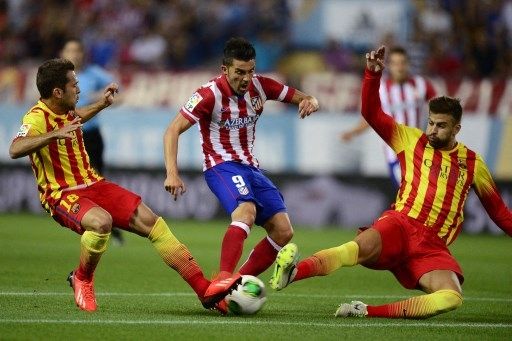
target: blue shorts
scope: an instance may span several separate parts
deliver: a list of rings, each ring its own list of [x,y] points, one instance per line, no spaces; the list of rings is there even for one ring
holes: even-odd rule
[[[227,161],[217,165],[209,169],[204,172],[205,179],[210,189],[217,197],[228,214],[231,214],[238,206],[241,202],[255,202],[257,210],[255,223],[261,226],[276,213],[282,212],[286,212],[286,207],[282,195],[276,187],[258,168],[236,162]]]
[[[388,165],[390,173],[391,180],[393,185],[395,189],[399,189],[401,184],[401,170],[400,165],[398,160],[393,161],[395,162],[388,162]]]

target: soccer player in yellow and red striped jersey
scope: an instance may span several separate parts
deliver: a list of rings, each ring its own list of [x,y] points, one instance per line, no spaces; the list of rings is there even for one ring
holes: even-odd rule
[[[100,101],[80,109],[75,108],[80,92],[72,61],[64,59],[53,59],[43,63],[38,70],[36,84],[41,97],[37,104],[29,110],[23,118],[21,127],[10,147],[10,156],[14,159],[28,155],[35,175],[42,205],[57,222],[81,235],[80,259],[78,267],[72,271],[68,279],[74,291],[75,302],[80,309],[94,312],[97,308],[94,290],[93,275],[101,256],[106,249],[113,225],[148,238],[156,249],[166,264],[176,270],[180,275],[194,290],[205,307],[217,309],[224,314],[227,310],[223,298],[237,283],[239,277],[233,276],[206,293],[210,283],[204,276],[202,271],[190,252],[172,233],[164,220],[153,213],[141,200],[140,196],[104,179],[95,172],[90,164],[88,155],[85,149],[81,127],[82,123],[92,118],[100,111],[113,103],[114,95],[118,90],[117,84],[113,83],[107,86],[104,91],[104,96]]]
[[[360,264],[371,269],[390,270],[405,288],[422,290],[427,294],[380,306],[367,305],[359,301],[341,304],[335,314],[340,317],[357,316],[399,318],[426,318],[455,309],[463,303],[461,286],[463,279],[462,269],[446,247],[455,240],[461,229],[463,218],[463,207],[469,190],[472,186],[488,214],[497,225],[512,237],[512,214],[503,201],[487,167],[479,155],[455,139],[461,127],[462,108],[458,99],[442,96],[430,100],[428,123],[426,131],[399,124],[382,110],[379,95],[379,85],[384,62],[385,47],[381,47],[378,51],[372,51],[366,55],[367,65],[362,90],[362,113],[367,122],[396,153],[402,170],[401,184],[395,203],[375,221],[370,228],[361,230],[354,240],[336,247],[320,251],[297,264],[297,245],[287,244],[278,255],[270,285],[278,291],[292,282],[311,277],[326,275],[339,268]]]

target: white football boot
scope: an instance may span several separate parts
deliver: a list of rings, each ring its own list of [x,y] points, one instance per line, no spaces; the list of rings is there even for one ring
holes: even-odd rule
[[[349,304],[350,303],[342,303],[338,308],[335,313],[335,317],[365,317],[367,314],[367,305],[362,302],[358,301],[353,301]]]

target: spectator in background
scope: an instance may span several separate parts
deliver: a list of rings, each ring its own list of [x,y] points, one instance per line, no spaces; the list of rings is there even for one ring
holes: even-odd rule
[[[50,0],[0,0],[0,60],[3,64],[11,65],[30,59],[38,60],[53,57],[58,48],[57,43],[70,36],[78,37],[90,53],[91,61],[102,66],[116,66],[134,63],[146,67],[156,61],[159,66],[179,70],[216,65],[224,41],[235,32],[254,41],[260,57],[259,69],[273,69],[276,60],[284,56],[272,47],[277,42],[283,53],[305,46],[294,46],[287,41],[291,27],[290,7],[294,1],[280,0],[239,0],[235,1],[217,0],[204,1],[180,0],[167,1],[157,0],[80,0],[72,1]],[[411,28],[407,40],[399,42],[407,47],[413,63],[411,67],[414,73],[424,73],[426,63],[430,73],[446,75],[443,70],[451,69],[455,63],[458,69],[453,75],[468,74],[477,77],[501,77],[511,73],[512,15],[512,0],[463,1],[431,0],[425,1],[411,0],[401,2],[404,7],[412,6],[411,15],[407,17],[407,27]],[[357,21],[358,26],[352,42],[345,41],[343,46],[349,56],[380,36],[374,32],[377,26],[366,12],[362,12]],[[353,61],[342,71],[357,72],[361,65]],[[267,64],[262,50],[269,52]],[[338,69],[338,64],[327,63]],[[149,32],[152,37],[145,36],[144,32]],[[493,59],[496,65],[490,65]]]
[[[269,30],[263,30],[257,37],[254,42],[254,47],[258,56],[258,68],[259,72],[270,72],[275,70],[277,64],[285,49],[285,45],[282,40],[276,37],[275,33]]]
[[[164,58],[167,47],[167,43],[163,36],[159,32],[155,22],[151,18],[151,23],[142,32],[132,43],[129,49],[130,56],[135,63],[139,65],[154,67],[162,67],[164,64]]]
[[[449,12],[443,8],[438,1],[434,1],[430,0],[430,1],[425,2],[425,6],[424,10],[420,12],[419,23],[421,27],[424,32],[430,35],[443,36],[450,34],[453,28],[452,19]]]
[[[497,64],[498,54],[498,50],[491,40],[485,33],[484,28],[477,28],[472,36],[470,53],[473,57],[473,60],[475,69],[473,74],[479,77],[487,77],[491,76],[494,72]]]
[[[69,60],[75,65],[75,72],[79,83],[80,93],[77,105],[83,107],[95,102],[103,95],[103,89],[109,84],[113,82],[113,77],[99,66],[90,64],[88,65],[84,63],[84,50],[81,41],[77,39],[69,39],[63,46],[61,53],[61,57]],[[88,154],[91,165],[100,175],[104,175],[104,162],[103,158],[104,146],[103,138],[100,129],[98,116],[95,116],[84,124],[82,128],[85,147]],[[115,241],[121,246],[124,242],[123,237],[119,229],[115,228],[111,230]]]
[[[462,59],[462,51],[457,51],[453,44],[452,37],[447,37],[447,40],[435,40],[431,42],[430,56],[426,62],[426,66],[428,74],[439,74],[446,78],[460,78],[464,74],[463,69],[464,65]]]
[[[354,53],[342,43],[334,39],[330,39],[327,44],[326,48],[323,52],[323,57],[326,64],[332,71],[338,72],[349,71],[353,69],[355,64],[354,59]]]
[[[409,67],[409,60],[408,55],[405,49],[401,47],[393,47],[389,53],[389,75],[381,80],[379,94],[384,112],[391,116],[399,123],[414,127],[422,128],[424,120],[420,115],[427,101],[436,95],[435,91],[430,81],[419,75],[414,76],[410,74]],[[398,189],[401,179],[400,165],[396,155],[391,148],[386,145],[384,147],[391,177],[394,187]],[[369,127],[368,123],[362,118],[359,124],[341,135],[342,140],[348,141],[366,131]]]

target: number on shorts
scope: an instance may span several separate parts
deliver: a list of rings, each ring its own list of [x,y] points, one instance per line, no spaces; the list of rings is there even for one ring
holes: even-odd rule
[[[232,177],[232,180],[235,184],[237,188],[240,188],[245,186],[245,183],[241,175],[236,175]]]
[[[65,197],[65,199],[61,199],[61,205],[65,207],[69,213],[72,207],[72,204],[76,202],[79,198],[79,196],[75,194],[70,194]]]

